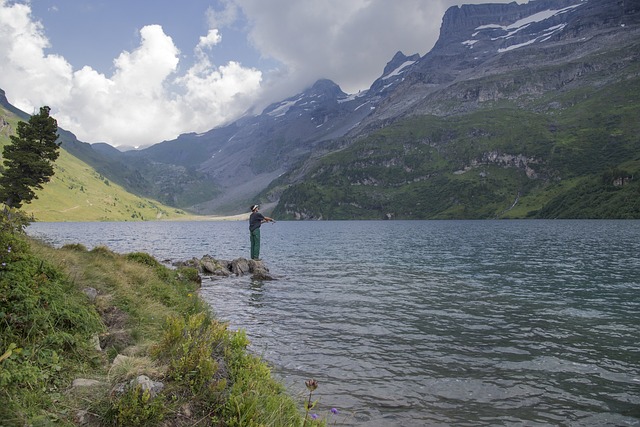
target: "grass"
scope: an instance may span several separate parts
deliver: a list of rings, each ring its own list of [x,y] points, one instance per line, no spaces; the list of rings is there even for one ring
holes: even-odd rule
[[[173,219],[185,219],[193,217],[185,211],[164,205],[157,201],[132,194],[95,171],[92,167],[70,154],[65,149],[60,149],[60,155],[54,164],[54,175],[44,188],[36,192],[38,198],[23,207],[24,212],[41,221],[131,221]],[[10,137],[14,132],[20,119],[0,106],[0,117],[8,124],[0,129],[0,161],[3,147],[10,143]]]
[[[33,200],[30,204],[24,206],[24,211],[43,221],[129,221],[171,219],[177,219],[189,216],[185,211],[167,206],[153,200],[133,195],[120,186],[112,182],[61,148],[59,158],[54,165],[55,173],[50,182],[46,184],[44,189],[37,192],[38,199]]]
[[[104,246],[89,250],[77,244],[56,249],[28,238],[20,232],[21,215],[13,212],[11,218],[2,216],[0,235],[0,399],[0,418],[2,426],[47,425],[71,426],[80,423],[91,426],[222,426],[300,426],[303,422],[302,403],[290,398],[282,384],[275,380],[268,365],[247,351],[249,341],[243,331],[229,331],[226,324],[216,319],[198,294],[199,276],[193,269],[169,269],[146,253],[116,254]],[[165,385],[157,394],[129,383],[141,374]],[[96,380],[94,386],[70,387],[76,378]],[[96,290],[93,296],[85,292],[89,287]],[[95,349],[96,337],[102,350]]]

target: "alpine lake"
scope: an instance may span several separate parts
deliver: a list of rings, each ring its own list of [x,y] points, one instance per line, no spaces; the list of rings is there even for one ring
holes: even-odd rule
[[[312,396],[319,402],[312,412],[327,419],[327,425],[380,426],[640,426],[640,221],[542,220],[505,221],[354,221],[280,222],[262,225],[261,257],[277,280],[261,282],[247,276],[212,279],[204,276],[201,294],[219,318],[228,321],[230,329],[244,329],[251,341],[250,350],[264,358],[302,407],[307,395],[304,381],[313,378],[320,384]],[[154,222],[32,223],[26,232],[57,247],[70,243],[82,243],[90,249],[102,244],[119,253],[144,251],[167,263],[208,255],[227,260],[249,256],[248,222]]]

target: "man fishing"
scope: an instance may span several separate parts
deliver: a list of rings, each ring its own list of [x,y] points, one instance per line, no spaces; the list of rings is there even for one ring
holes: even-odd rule
[[[262,223],[267,222],[271,222],[275,223],[275,220],[269,217],[264,216],[263,214],[259,212],[259,205],[253,205],[250,207],[251,213],[252,212],[249,218],[249,225],[251,248],[251,260],[259,260],[260,248],[260,227]]]

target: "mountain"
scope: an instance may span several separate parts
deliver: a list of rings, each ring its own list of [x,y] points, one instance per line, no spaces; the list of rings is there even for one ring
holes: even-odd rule
[[[402,84],[368,121],[373,122],[408,114],[431,114],[443,116],[474,110],[492,101],[521,99],[525,103],[528,97],[538,97],[548,92],[586,85],[585,78],[598,72],[616,73],[614,68],[638,61],[638,50],[629,50],[629,55],[611,53],[620,64],[611,64],[603,57],[611,51],[634,48],[638,30],[638,2],[602,0],[538,0],[523,4],[498,4],[468,5],[450,8],[444,15],[440,36],[433,49],[406,71]]]
[[[274,216],[303,219],[398,218],[640,217],[640,137],[640,2],[624,0],[532,0],[525,4],[485,4],[454,6],[444,14],[438,43],[425,56],[396,53],[367,91],[347,95],[332,81],[322,79],[301,93],[271,105],[257,115],[247,115],[231,123],[200,134],[192,133],[142,149],[121,152],[103,144],[84,144],[63,131],[63,147],[110,180],[139,195],[202,214],[228,214],[241,212],[256,201],[275,205]]]
[[[550,209],[556,203],[551,200],[584,185],[584,180],[601,180],[600,173],[629,174],[635,171],[638,143],[634,126],[637,102],[639,19],[638,2],[595,0],[539,0],[526,3],[467,5],[449,8],[443,19],[440,36],[433,49],[424,56],[396,53],[369,89],[349,96],[331,81],[321,80],[301,93],[267,107],[259,116],[246,116],[230,124],[202,134],[190,134],[125,155],[165,165],[193,168],[219,189],[219,193],[188,208],[200,213],[229,213],[245,208],[258,198],[278,204],[275,213],[287,218],[369,218],[478,217],[579,215]],[[579,128],[596,136],[610,131],[617,135],[615,143],[594,137],[578,140]],[[620,215],[640,215],[632,208],[620,210]],[[599,154],[614,146],[613,153],[607,153],[605,163]],[[432,206],[426,211],[403,205]],[[618,215],[591,212],[584,215]]]
[[[400,69],[401,76],[376,105],[374,110],[327,152],[314,156],[274,182],[262,197],[278,196],[279,203],[273,214],[278,217],[312,219],[377,218],[493,218],[497,217],[594,218],[640,218],[640,120],[640,22],[639,3],[598,0],[535,1],[526,3],[471,5],[450,8],[444,16],[439,40],[428,54]],[[385,87],[380,80],[373,84],[378,88]]]
[[[205,200],[190,207],[198,213],[229,210],[233,211],[250,204],[254,196],[267,187],[269,183],[301,161],[321,143],[342,136],[370,112],[368,96],[348,96],[334,83],[328,80],[321,80],[302,93],[269,106],[259,116],[248,116],[227,125],[202,134],[185,134],[172,141],[163,142],[146,149],[124,153],[129,157],[148,160],[162,164],[171,164],[186,167],[194,167],[220,188],[220,194],[210,200]]]

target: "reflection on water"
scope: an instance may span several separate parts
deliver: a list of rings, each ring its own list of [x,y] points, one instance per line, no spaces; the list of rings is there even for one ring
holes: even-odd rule
[[[262,303],[264,287],[264,282],[260,280],[251,280],[249,288],[251,292],[248,300],[250,305],[256,308],[262,308]]]
[[[377,426],[439,426],[548,425],[595,426],[640,425],[640,252],[640,221],[457,221],[365,222],[281,222],[264,228],[262,254],[278,281],[262,282],[245,277],[205,281],[201,292],[218,316],[229,321],[232,328],[245,328],[252,342],[251,349],[274,365],[277,374],[295,395],[305,395],[304,379],[318,379],[319,412],[325,415],[332,406],[340,409],[340,425]],[[138,223],[90,225],[37,224],[29,232],[47,236],[53,243],[80,241],[91,247],[97,241],[121,252],[144,250],[161,259],[185,259],[206,254],[228,260],[248,253],[248,234],[245,223]]]

